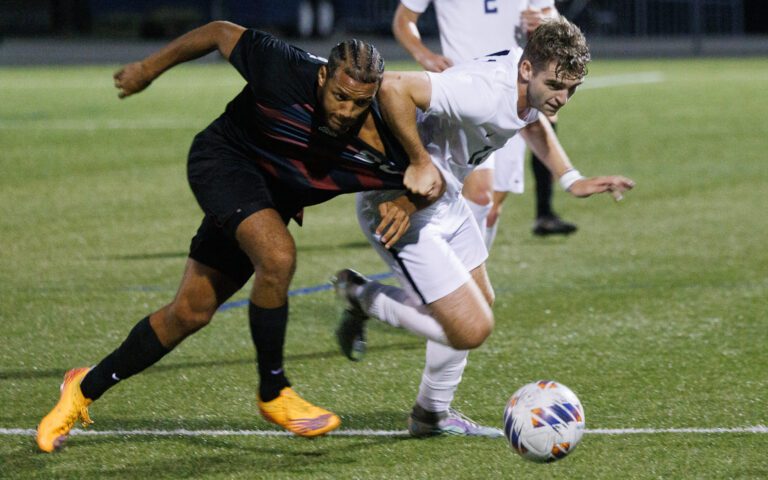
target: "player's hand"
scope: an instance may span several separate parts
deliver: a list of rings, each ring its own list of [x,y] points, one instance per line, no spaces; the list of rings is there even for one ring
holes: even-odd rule
[[[549,16],[541,10],[543,9],[531,8],[530,7],[521,12],[521,16],[522,24],[524,31],[530,34]]]
[[[453,65],[453,62],[448,58],[430,51],[427,51],[415,59],[426,71],[439,73]]]
[[[391,201],[381,203],[378,208],[381,217],[381,221],[377,227],[376,232],[385,248],[389,249],[403,236],[410,226],[410,215],[415,211],[415,207],[404,196]]]
[[[119,90],[118,95],[121,99],[136,93],[140,92],[150,85],[153,79],[141,62],[134,62],[124,66],[113,75],[114,83],[115,87]]]
[[[444,188],[444,181],[440,172],[434,164],[429,160],[419,164],[412,163],[406,168],[403,182],[406,188],[412,193],[426,198],[429,202],[433,202],[442,195]]]
[[[591,195],[599,193],[610,192],[616,201],[623,200],[623,193],[631,189],[635,186],[635,182],[626,177],[620,176],[601,176],[581,179],[573,183],[569,189],[570,193],[577,197],[587,197]]]

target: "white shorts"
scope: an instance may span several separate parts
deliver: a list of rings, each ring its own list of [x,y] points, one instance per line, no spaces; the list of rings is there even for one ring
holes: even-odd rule
[[[433,205],[412,215],[409,230],[390,250],[384,248],[375,234],[375,230],[380,221],[378,206],[381,202],[400,196],[402,192],[365,192],[356,194],[356,203],[358,220],[366,237],[395,275],[405,290],[425,304],[429,304],[453,292],[470,280],[470,272],[484,263],[488,255],[482,236],[464,198],[460,195],[447,193]]]
[[[492,153],[495,157],[494,174],[494,191],[501,191],[522,194],[524,190],[524,164],[526,149],[526,144],[522,136],[518,134],[514,136],[500,149]]]

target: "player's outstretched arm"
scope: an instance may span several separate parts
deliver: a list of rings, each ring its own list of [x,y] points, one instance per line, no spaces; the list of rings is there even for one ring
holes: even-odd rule
[[[444,192],[444,181],[439,171],[432,162],[430,156],[422,144],[416,125],[416,108],[427,110],[431,96],[431,84],[426,74],[422,72],[391,72],[385,74],[378,95],[383,117],[405,150],[410,160],[404,176],[404,185],[412,193],[426,197],[430,201],[436,200]]]
[[[539,120],[523,128],[520,132],[529,147],[549,170],[554,175],[559,178],[568,171],[574,169],[567,155],[559,141],[550,123],[544,115],[540,113]]]
[[[530,148],[545,165],[559,180],[562,187],[576,197],[586,197],[599,193],[610,192],[616,201],[622,200],[624,192],[633,188],[635,184],[631,179],[621,176],[606,176],[585,178],[573,167],[550,124],[546,117],[542,114],[539,121],[532,123],[520,131]]]
[[[394,15],[392,25],[392,31],[394,36],[401,45],[425,70],[433,72],[441,72],[454,64],[449,58],[431,51],[422,41],[417,25],[417,21],[420,15],[420,13],[414,11],[399,3]]]
[[[123,98],[142,91],[155,79],[165,71],[178,64],[201,57],[217,49],[223,57],[228,59],[234,47],[240,38],[245,28],[230,22],[222,21],[214,21],[191,31],[177,38],[157,52],[142,60],[125,65],[113,75],[115,87],[119,90],[118,97]]]

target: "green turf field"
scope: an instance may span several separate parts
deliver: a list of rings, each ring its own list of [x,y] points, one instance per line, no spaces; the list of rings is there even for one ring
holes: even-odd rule
[[[192,136],[217,115],[243,83],[231,66],[188,65],[169,72],[138,97],[117,101],[109,68],[0,68],[0,254],[0,477],[7,478],[424,478],[767,478],[768,433],[657,433],[605,435],[589,432],[573,455],[552,465],[535,465],[511,453],[505,441],[450,438],[415,440],[400,436],[332,436],[311,441],[280,436],[142,435],[73,436],[58,455],[39,454],[29,432],[56,401],[62,373],[70,367],[93,364],[116,347],[139,319],[172,299],[189,243],[201,216],[185,180],[185,159]],[[479,422],[500,425],[504,402],[519,385],[547,377],[568,384],[584,402],[588,429],[738,428],[768,425],[768,249],[768,175],[765,162],[768,143],[768,61],[754,60],[595,62],[589,75],[598,87],[580,91],[561,115],[561,139],[578,168],[585,174],[621,173],[636,179],[638,187],[617,205],[608,196],[576,201],[559,191],[555,203],[561,214],[581,227],[572,238],[537,239],[531,235],[533,194],[509,199],[488,268],[496,290],[496,330],[483,347],[472,353],[454,405]],[[152,430],[277,431],[256,412],[254,356],[244,308],[230,308],[150,370],[113,389],[91,408],[93,431]],[[423,366],[423,342],[407,333],[372,323],[367,358],[355,365],[339,355],[332,335],[337,313],[329,290],[292,297],[286,369],[300,394],[342,415],[342,430],[403,431]],[[299,264],[293,288],[322,285],[335,270],[349,265],[371,275],[385,269],[357,229],[350,196],[307,210],[304,228],[292,228],[298,242]],[[647,83],[616,85],[627,78]]]

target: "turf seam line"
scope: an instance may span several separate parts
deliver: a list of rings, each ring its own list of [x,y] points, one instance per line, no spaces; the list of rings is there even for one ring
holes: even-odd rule
[[[330,290],[334,287],[329,283],[325,283],[323,284],[301,288],[289,291],[288,294],[289,297],[306,295],[322,291]],[[240,300],[228,302],[221,305],[218,310],[220,312],[235,308],[243,307],[248,305],[249,299]],[[392,272],[384,272],[366,276],[370,279],[378,281],[384,279],[394,276]]]

